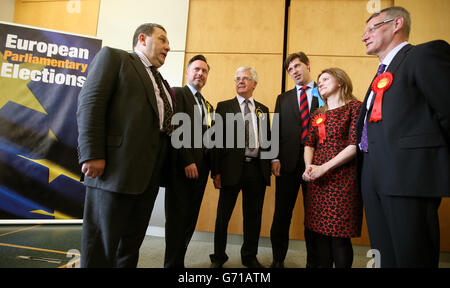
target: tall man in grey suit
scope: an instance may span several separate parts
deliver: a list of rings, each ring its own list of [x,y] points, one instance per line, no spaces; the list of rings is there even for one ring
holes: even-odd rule
[[[155,200],[160,186],[164,185],[163,176],[170,142],[169,136],[173,129],[170,123],[175,102],[170,87],[156,69],[163,65],[170,48],[165,29],[161,25],[149,23],[138,27],[133,37],[133,53],[107,47],[102,48],[91,64],[87,80],[79,95],[77,115],[79,134],[79,158],[85,178],[86,192],[82,239],[81,267],[137,267],[140,246],[144,238]]]
[[[303,149],[304,151],[303,139],[308,131],[303,128],[308,127],[309,119],[309,114],[313,112],[319,105],[317,98],[312,96],[312,90],[316,85],[310,74],[310,62],[306,54],[302,52],[298,52],[289,55],[285,60],[284,67],[297,86],[296,87],[278,96],[276,101],[275,112],[279,114],[280,123],[279,126],[280,131],[279,136],[280,149],[278,158],[272,161],[272,171],[276,178],[276,187],[275,208],[273,220],[271,228],[271,237],[273,256],[272,268],[283,268],[289,242],[289,232],[291,221],[293,211],[300,186],[301,184],[304,198],[306,191],[306,184],[302,179],[301,175],[305,168],[303,157]],[[310,239],[313,233],[305,228],[305,241],[308,254],[307,267],[315,266],[311,262],[313,250]]]
[[[362,164],[361,185],[371,246],[380,252],[381,267],[438,267],[440,247],[438,208],[442,197],[450,196],[450,158],[449,154],[450,132],[450,46],[447,42],[440,40],[425,43],[415,46],[408,44],[411,20],[408,11],[401,7],[388,7],[368,18],[362,39],[366,47],[366,54],[377,56],[380,61],[377,76],[368,90],[362,107],[357,125],[360,142]]]
[[[201,55],[196,55],[189,60],[186,72],[187,86],[174,88],[177,100],[176,113],[185,113],[190,119],[190,128],[183,137],[190,139],[188,145],[173,150],[174,171],[172,180],[166,189],[165,198],[166,224],[165,228],[166,244],[164,264],[164,268],[184,268],[184,260],[187,248],[194,232],[200,209],[212,162],[212,150],[207,148],[202,137],[212,124],[213,107],[204,97],[201,93],[206,83],[210,69],[205,57]]]

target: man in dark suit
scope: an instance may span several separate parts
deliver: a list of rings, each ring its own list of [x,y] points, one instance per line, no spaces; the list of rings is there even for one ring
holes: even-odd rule
[[[216,113],[216,125],[223,121],[224,149],[216,149],[215,166],[213,173],[215,187],[220,189],[214,237],[214,254],[210,255],[212,263],[211,268],[220,268],[229,259],[226,253],[227,231],[228,225],[239,193],[242,189],[243,221],[244,242],[241,249],[241,260],[243,265],[250,268],[262,268],[256,257],[257,253],[261,224],[262,211],[266,187],[270,185],[270,159],[264,159],[264,152],[267,148],[265,141],[270,138],[269,111],[267,107],[253,99],[253,93],[258,81],[256,71],[250,67],[239,67],[235,73],[235,77],[237,97],[218,103]],[[234,117],[232,121],[227,121],[226,117]]]
[[[165,29],[161,25],[148,23],[138,27],[133,38],[134,53],[107,47],[102,48],[93,61],[86,81],[79,95],[77,115],[78,129],[79,158],[85,178],[86,194],[83,223],[81,267],[137,267],[140,246],[144,238],[159,186],[163,186],[163,173],[170,142],[169,136],[172,131],[171,121],[175,99],[168,84],[162,78],[157,70],[163,64],[170,49]]]
[[[189,60],[186,72],[187,86],[174,88],[177,100],[176,113],[184,113],[188,116],[190,124],[189,130],[184,132],[190,135],[182,135],[190,139],[188,145],[174,150],[174,165],[175,169],[171,183],[167,186],[165,196],[166,224],[165,228],[166,236],[166,245],[164,267],[169,268],[184,268],[184,260],[187,248],[195,229],[203,196],[211,166],[212,157],[211,149],[206,148],[203,140],[203,136],[208,128],[212,125],[213,106],[202,96],[201,91],[207,81],[210,68],[204,55],[197,55]]]
[[[279,117],[279,144],[280,146],[278,158],[272,161],[272,171],[276,178],[276,187],[275,208],[273,220],[271,228],[271,238],[273,254],[273,259],[272,268],[283,268],[289,242],[289,232],[291,221],[293,211],[300,186],[302,184],[303,198],[305,200],[306,185],[301,176],[305,168],[303,156],[304,147],[303,140],[306,135],[309,122],[309,116],[314,110],[318,108],[318,98],[313,96],[312,89],[317,86],[310,74],[310,62],[306,54],[302,52],[290,54],[285,60],[284,67],[296,84],[296,87],[278,96],[276,102],[275,111]],[[305,229],[305,238],[308,257],[307,263],[307,267],[315,266],[310,261],[313,252],[310,239],[312,234],[309,230]]]
[[[360,142],[362,166],[361,184],[368,228],[372,248],[379,250],[381,257],[381,267],[438,267],[440,247],[438,209],[442,197],[450,196],[449,182],[450,164],[449,150],[450,136],[450,46],[444,41],[434,41],[414,46],[407,43],[410,29],[410,15],[403,7],[389,7],[373,15],[368,19],[362,39],[366,46],[366,54],[375,55],[381,60],[378,73],[366,95],[357,125]]]

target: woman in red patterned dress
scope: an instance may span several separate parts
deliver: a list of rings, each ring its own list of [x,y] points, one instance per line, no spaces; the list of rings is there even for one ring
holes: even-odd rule
[[[318,81],[319,93],[324,101],[325,105],[317,110],[311,117],[308,133],[305,142],[304,158],[306,168],[301,178],[308,182],[305,205],[305,227],[313,231],[317,254],[313,256],[318,267],[334,267],[350,268],[353,261],[352,237],[360,237],[362,221],[362,198],[358,188],[356,160],[357,145],[355,124],[362,104],[352,94],[352,82],[344,70],[337,68],[325,69],[319,76]]]

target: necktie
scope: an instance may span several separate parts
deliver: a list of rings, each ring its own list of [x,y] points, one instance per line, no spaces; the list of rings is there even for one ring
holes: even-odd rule
[[[164,111],[163,126],[163,130],[166,134],[170,136],[174,128],[172,124],[171,125],[171,120],[173,115],[173,111],[171,106],[168,100],[168,97],[163,87],[161,74],[157,71],[156,67],[150,65],[150,69],[154,77],[160,92],[160,97],[162,98],[163,102]]]
[[[254,133],[252,117],[251,112],[248,105],[251,102],[247,99],[244,100],[245,104],[244,111],[245,119],[249,118],[248,119],[248,121],[245,121],[245,147],[251,151],[255,149],[254,137]]]
[[[301,137],[302,143],[303,143],[308,131],[309,119],[309,110],[307,97],[306,92],[307,86],[302,86],[300,89],[300,105],[301,125]]]
[[[377,95],[372,95],[372,98],[370,104],[369,109],[367,112],[364,123],[362,133],[360,145],[361,150],[365,152],[368,152],[368,145],[367,126],[367,117],[368,117],[374,102],[375,96]],[[374,78],[374,79],[385,71],[386,65],[384,64],[380,64],[376,75]]]
[[[203,125],[206,125],[205,120],[204,110],[203,105],[204,107],[204,101],[203,97],[200,92],[196,92],[195,96],[196,96],[197,99],[200,106],[200,113],[202,117],[202,121]]]

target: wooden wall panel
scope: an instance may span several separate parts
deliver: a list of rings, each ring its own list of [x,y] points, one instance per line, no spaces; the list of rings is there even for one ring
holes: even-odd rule
[[[365,48],[361,41],[365,26],[365,22],[371,14],[367,9],[367,5],[368,1],[362,0],[291,0],[288,33],[288,53],[297,52],[299,49],[310,55],[365,56]],[[392,5],[393,0],[381,0],[381,9]]]
[[[449,15],[450,9],[450,1],[446,0],[430,0],[426,1],[420,0],[395,0],[395,5],[405,7],[410,12],[412,25],[411,24],[410,43],[417,44],[433,40],[440,39],[450,42],[450,19]]]
[[[53,0],[41,1],[34,1],[16,0],[14,19],[15,24],[16,23],[35,26],[44,28],[57,30],[85,35],[96,36],[97,32],[97,23],[100,4],[100,0],[84,0],[79,2],[79,9],[75,6],[70,6],[70,1],[57,1]]]
[[[282,53],[283,45],[284,9],[284,0],[248,0],[244,1],[240,0],[191,0],[189,14],[187,40],[187,48],[188,52],[244,53]]]

